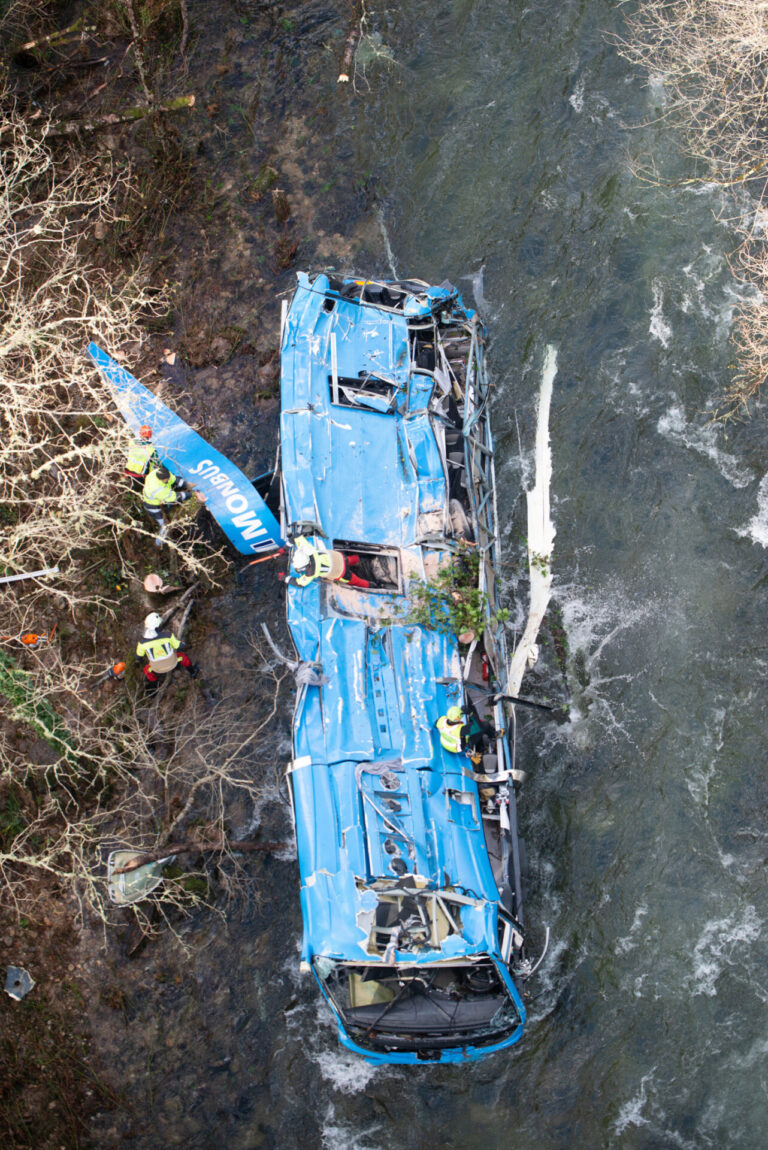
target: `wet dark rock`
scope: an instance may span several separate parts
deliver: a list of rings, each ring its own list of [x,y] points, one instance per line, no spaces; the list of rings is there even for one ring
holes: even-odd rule
[[[286,236],[281,236],[276,245],[274,257],[276,271],[284,270],[292,266],[297,256],[299,245],[299,241]]]
[[[170,383],[177,387],[187,387],[191,381],[189,371],[176,352],[166,348],[159,365],[160,375]]]
[[[213,1073],[223,1071],[227,1069],[233,1061],[233,1055],[229,1055],[216,1062],[208,1063],[208,1070]]]
[[[291,207],[285,192],[281,189],[277,188],[272,188],[272,201],[276,219],[279,224],[283,224],[291,217]]]
[[[274,392],[278,387],[280,375],[280,368],[279,359],[276,357],[258,369],[257,374],[257,397]]]

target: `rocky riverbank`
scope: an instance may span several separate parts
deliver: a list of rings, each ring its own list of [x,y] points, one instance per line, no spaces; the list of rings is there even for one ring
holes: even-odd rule
[[[7,102],[32,119],[40,108],[53,119],[58,160],[65,172],[73,154],[130,173],[134,184],[116,224],[91,235],[91,257],[106,270],[141,266],[149,287],[170,301],[170,309],[146,318],[141,340],[109,351],[126,353],[128,367],[251,477],[274,467],[278,408],[280,301],[294,282],[295,268],[320,265],[383,270],[383,246],[369,185],[346,178],[343,120],[357,93],[335,81],[355,9],[347,3],[228,4],[121,1],[108,6],[69,5],[65,13],[45,3],[6,15]],[[192,1145],[201,1122],[192,1098],[203,1062],[212,1077],[227,1070],[228,1094],[253,1081],[263,1049],[259,1029],[299,1000],[272,977],[270,954],[289,950],[299,916],[290,854],[247,859],[238,867],[193,858],[205,904],[175,907],[145,938],[134,922],[105,927],[79,906],[72,892],[40,872],[31,872],[24,912],[4,900],[0,925],[7,961],[29,969],[37,985],[21,1003],[4,997],[0,1022],[6,1073],[0,1088],[0,1141],[15,1148]],[[272,563],[237,575],[237,559],[230,554],[218,584],[197,600],[189,631],[189,643],[204,670],[206,691],[238,708],[243,722],[269,723],[242,765],[253,773],[259,796],[228,797],[223,816],[231,837],[291,838],[279,780],[288,751],[285,689],[272,719],[276,687],[254,637],[262,620],[279,630],[282,603]],[[148,608],[137,573],[158,563],[149,539],[125,540],[114,570],[112,616],[100,631],[104,660],[129,656],[136,625]],[[18,720],[6,732],[17,763],[51,751]],[[233,962],[249,965],[255,999],[233,1002],[227,972]],[[70,623],[61,642],[62,658],[96,654],[89,635]],[[4,792],[3,841],[8,847],[16,833],[10,792]],[[187,711],[195,685],[179,687],[163,706]],[[183,107],[124,120],[125,109],[168,109],[176,100]],[[249,1106],[267,1089],[264,1084],[249,1095]],[[236,921],[238,942],[231,942],[229,922]],[[210,986],[212,964],[222,978]],[[133,689],[110,683],[107,692]],[[238,1109],[234,1095],[224,1109]]]

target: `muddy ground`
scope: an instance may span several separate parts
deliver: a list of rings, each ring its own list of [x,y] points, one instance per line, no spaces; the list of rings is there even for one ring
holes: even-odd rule
[[[273,468],[278,412],[280,302],[291,289],[297,268],[324,267],[386,271],[372,187],[345,175],[349,156],[343,125],[360,94],[335,82],[354,7],[345,0],[281,4],[188,0],[187,4],[135,1],[134,9],[145,16],[140,47],[147,83],[158,105],[181,95],[195,95],[194,108],[123,124],[79,129],[72,140],[85,153],[107,149],[118,165],[130,164],[140,188],[122,225],[95,245],[102,263],[143,261],[154,284],[170,286],[173,312],[151,329],[140,355],[128,355],[131,368],[251,477]],[[258,1028],[238,1055],[209,1024],[213,1002],[226,1011],[234,1034],[244,1026],[245,1010],[229,1000],[228,981],[209,986],[211,961],[199,962],[201,947],[213,952],[225,973],[232,956],[227,915],[232,913],[253,944],[237,957],[259,983],[264,1026],[285,1003],[268,978],[274,947],[288,954],[299,931],[296,874],[290,853],[246,859],[234,897],[229,874],[201,861],[215,910],[197,909],[142,943],[132,931],[79,920],[74,902],[55,886],[38,883],[36,906],[21,915],[9,904],[0,908],[0,949],[6,961],[29,969],[37,985],[20,1004],[3,994],[0,1006],[0,1143],[8,1150],[193,1144],[196,1126],[184,1090],[201,1070],[248,1082],[251,1107],[276,1068],[258,1074]],[[57,119],[94,122],[146,102],[124,5],[38,4],[12,30],[18,41],[1,45],[11,86],[26,107],[43,107]],[[258,660],[248,638],[265,618],[278,633],[283,606],[272,563],[239,575],[240,561],[233,554],[221,589],[198,601],[188,636],[207,689],[251,701],[258,692]],[[284,708],[270,735],[275,751],[258,809],[231,811],[232,830],[272,839],[292,838],[279,776],[288,754],[288,713]],[[61,46],[15,55],[17,44],[84,18],[88,31]],[[123,601],[116,631],[129,636],[148,605],[135,587]],[[293,917],[276,922],[274,896],[289,891]],[[266,1118],[261,1145],[278,1144]],[[185,1026],[165,1029],[164,1007]],[[172,368],[162,356],[167,347],[177,354]],[[231,1098],[221,1113],[238,1108]]]

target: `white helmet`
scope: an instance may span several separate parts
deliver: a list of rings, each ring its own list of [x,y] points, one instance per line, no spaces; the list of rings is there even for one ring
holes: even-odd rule
[[[151,612],[144,620],[144,625],[145,635],[150,638],[155,637],[158,630],[162,624],[162,617],[156,612]]]
[[[292,564],[295,569],[300,571],[305,569],[309,565],[310,559],[310,555],[305,550],[297,548],[292,557]]]

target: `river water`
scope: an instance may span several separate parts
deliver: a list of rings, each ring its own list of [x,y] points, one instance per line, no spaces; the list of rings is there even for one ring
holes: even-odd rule
[[[611,0],[537,0],[527,6],[494,0],[402,0],[395,6],[370,3],[354,91],[333,91],[346,13],[301,5],[326,107],[327,162],[340,174],[324,208],[323,228],[356,235],[357,252],[378,271],[452,280],[479,303],[491,336],[502,528],[507,542],[509,599],[523,595],[521,483],[530,481],[538,376],[546,344],[559,350],[551,422],[556,540],[553,621],[545,630],[542,665],[523,688],[572,701],[567,723],[523,717],[524,764],[530,773],[519,802],[530,865],[527,919],[535,948],[549,926],[551,947],[530,988],[528,1033],[514,1050],[464,1068],[373,1069],[342,1052],[320,997],[298,973],[298,879],[291,857],[257,865],[259,898],[236,899],[226,928],[204,913],[185,928],[191,951],[184,968],[159,945],[141,960],[143,988],[113,1034],[113,1053],[128,1068],[134,1123],[120,1131],[122,1147],[414,1150],[437,1144],[469,1150],[593,1148],[754,1147],[765,1144],[768,969],[768,843],[762,691],[768,652],[764,623],[767,596],[768,494],[761,485],[767,440],[764,413],[724,431],[708,419],[728,373],[731,312],[742,291],[728,267],[733,221],[744,209],[717,189],[686,186],[673,130],[656,119],[661,93],[618,56],[609,34],[622,32],[622,6]],[[633,175],[633,163],[653,155],[668,181],[660,187]],[[271,830],[285,826],[285,807],[277,788],[263,814]],[[96,1142],[117,1145],[117,1127],[104,1115]]]

